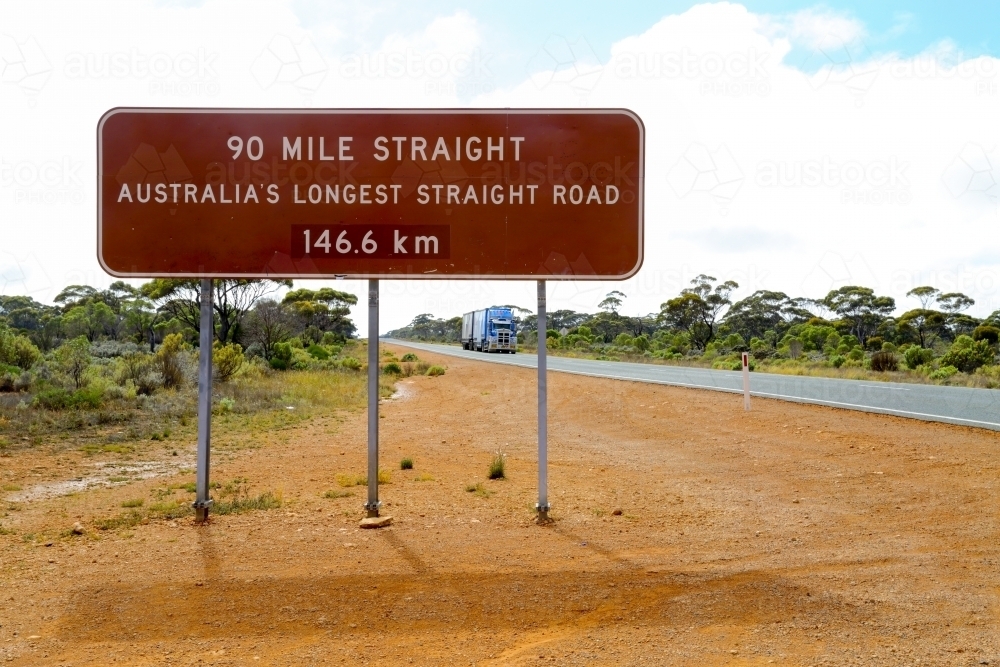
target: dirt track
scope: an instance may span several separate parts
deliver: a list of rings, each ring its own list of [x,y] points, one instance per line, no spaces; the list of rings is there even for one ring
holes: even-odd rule
[[[392,528],[359,532],[363,488],[339,500],[322,497],[337,473],[365,471],[365,414],[315,421],[283,443],[240,452],[213,469],[214,480],[247,476],[255,488],[284,490],[284,508],[216,518],[205,528],[186,520],[149,523],[124,533],[103,532],[55,539],[51,547],[29,545],[16,535],[0,536],[0,660],[12,665],[190,665],[429,664],[1000,665],[1000,543],[997,538],[999,433],[758,399],[747,416],[740,396],[557,374],[550,375],[550,485],[554,524],[535,526],[535,372],[420,354],[449,367],[445,377],[404,379],[403,396],[383,404],[382,458],[393,479],[381,492]],[[60,530],[120,511],[119,504],[164,482],[155,480],[27,504],[13,517],[19,530]],[[2,478],[29,487],[40,453],[0,459]],[[498,446],[509,453],[507,481],[485,481],[487,459]],[[414,471],[395,470],[404,454],[415,459]],[[479,480],[487,493],[469,493],[464,487]]]

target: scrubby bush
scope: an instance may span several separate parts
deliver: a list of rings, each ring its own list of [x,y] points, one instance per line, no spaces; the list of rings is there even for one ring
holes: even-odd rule
[[[988,325],[980,325],[974,329],[972,337],[975,341],[986,340],[992,345],[997,345],[998,341],[1000,341],[1000,328]]]
[[[741,351],[747,348],[745,341],[741,335],[737,333],[731,333],[722,340],[720,346],[722,350],[729,352],[736,350]]]
[[[433,377],[440,376],[445,374],[445,368],[439,365],[434,365],[429,367],[426,374]]]
[[[134,342],[128,341],[102,340],[91,344],[91,356],[98,358],[107,359],[119,357],[138,352],[139,348]]]
[[[939,368],[931,372],[928,377],[933,380],[945,380],[959,372],[957,368],[953,366],[947,365]]]
[[[15,386],[18,375],[18,369],[10,366],[0,366],[0,392],[7,393],[16,391]]]
[[[182,334],[177,333],[166,336],[155,354],[155,361],[162,379],[163,387],[175,389],[182,387],[184,383],[184,366],[182,356],[185,350],[185,343]]]
[[[895,354],[889,351],[880,351],[873,354],[871,358],[871,370],[878,372],[898,371],[898,360]]]
[[[216,345],[213,354],[213,364],[218,378],[221,382],[225,382],[232,378],[243,366],[245,359],[242,348],[239,344],[230,343],[224,346]]]
[[[159,379],[153,371],[155,356],[138,352],[132,352],[121,356],[118,360],[119,373],[118,378],[119,385],[125,386],[130,383],[138,395],[151,395],[159,385]]]
[[[413,459],[409,457],[401,459],[400,468],[402,470],[408,470],[413,469],[414,466]]]
[[[614,345],[621,347],[631,347],[633,339],[629,334],[624,332],[619,334],[613,341]]]
[[[309,355],[318,360],[328,360],[331,354],[323,347],[316,344],[312,344],[306,350]]]
[[[104,393],[100,387],[90,387],[71,392],[61,388],[50,388],[39,392],[34,398],[34,403],[43,408],[51,410],[59,410],[71,408],[90,409],[99,409],[103,403]]]
[[[924,348],[915,345],[907,348],[904,353],[904,360],[907,367],[911,369],[915,369],[922,365],[930,362],[934,356],[932,350]]]
[[[57,349],[54,356],[58,366],[73,382],[78,390],[86,384],[85,374],[92,361],[89,342],[85,337],[81,336],[66,342]]]
[[[343,368],[354,371],[360,370],[363,366],[360,361],[352,357],[346,357],[341,360],[340,364]]]
[[[401,375],[403,372],[401,367],[398,363],[393,361],[385,364],[382,367],[382,373],[388,375]]]
[[[402,357],[401,362],[415,362],[419,361],[418,356],[412,353],[407,353]]]
[[[25,336],[15,334],[0,320],[0,366],[15,366],[26,371],[41,358],[41,353],[35,345]]]
[[[965,373],[972,373],[980,366],[992,364],[996,355],[988,340],[984,339],[977,341],[966,335],[960,335],[956,339],[947,353],[941,359],[941,365],[946,366],[952,366]]]
[[[274,345],[274,350],[272,358],[268,361],[271,367],[277,370],[286,370],[290,367],[292,358],[292,345],[288,342],[279,342]]]

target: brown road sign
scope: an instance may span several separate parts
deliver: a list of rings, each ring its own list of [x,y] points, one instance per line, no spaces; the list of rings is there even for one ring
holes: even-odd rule
[[[111,109],[98,123],[98,254],[105,271],[121,277],[253,277],[316,278],[342,275],[359,278],[624,279],[638,272],[643,256],[644,129],[638,115],[626,110],[271,110]]]

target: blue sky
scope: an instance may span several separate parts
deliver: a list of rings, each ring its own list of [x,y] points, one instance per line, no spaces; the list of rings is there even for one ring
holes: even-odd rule
[[[540,2],[536,0],[511,0],[501,3],[471,3],[452,0],[418,3],[376,2],[355,33],[346,35],[338,50],[365,50],[376,46],[387,33],[404,32],[433,18],[463,11],[474,17],[484,28],[484,46],[492,55],[490,66],[501,85],[520,80],[531,67],[532,57],[553,34],[571,41],[584,40],[603,64],[610,58],[611,45],[626,37],[641,33],[667,15],[682,13],[697,3],[687,1],[633,2],[609,2],[605,0],[575,0],[571,2]],[[949,2],[881,0],[874,2],[800,2],[788,0],[748,0],[739,3],[754,13],[780,17],[807,10],[838,15],[858,22],[864,27],[864,45],[874,54],[892,53],[904,58],[915,56],[945,41],[950,42],[964,58],[998,54],[1000,40],[995,33],[1000,21],[1000,2],[968,1]],[[314,0],[298,0],[292,4],[304,27],[338,19],[338,4]],[[793,49],[786,64],[808,68],[806,54]]]

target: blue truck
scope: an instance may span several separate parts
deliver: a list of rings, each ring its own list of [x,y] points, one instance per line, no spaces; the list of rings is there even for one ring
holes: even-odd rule
[[[465,313],[462,320],[461,341],[463,349],[485,352],[493,352],[515,354],[517,345],[516,329],[511,308],[493,307]]]

